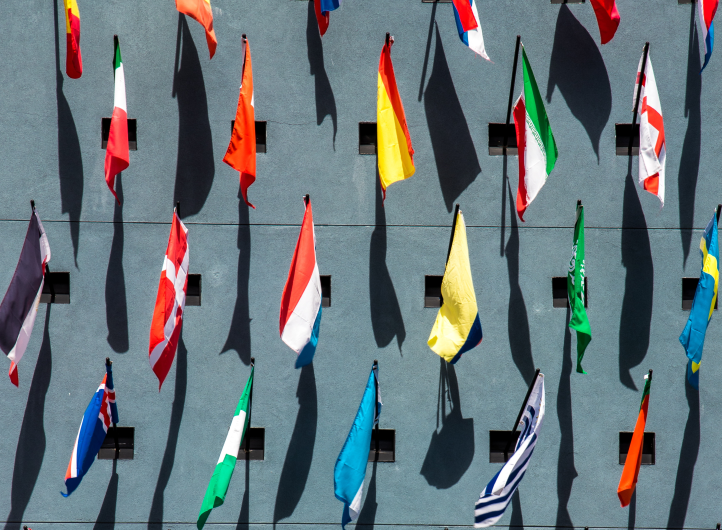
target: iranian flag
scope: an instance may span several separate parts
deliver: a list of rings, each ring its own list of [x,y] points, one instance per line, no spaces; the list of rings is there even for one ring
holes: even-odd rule
[[[115,82],[114,99],[114,108],[111,121],[106,151],[105,166],[105,181],[118,202],[120,202],[114,189],[115,176],[129,166],[129,149],[127,115],[124,71],[117,34],[114,38],[114,78]]]
[[[514,118],[517,140],[519,164],[519,180],[517,196],[517,210],[519,218],[524,221],[523,216],[527,207],[535,198],[553,169],[558,157],[558,151],[541,96],[523,45],[521,45],[523,62],[523,90],[514,107]]]
[[[248,419],[250,415],[250,396],[252,391],[254,372],[255,368],[252,363],[251,373],[241,396],[226,439],[216,466],[205,494],[197,522],[197,529],[202,530],[213,508],[220,506],[224,503],[225,498],[237,459],[237,455],[243,441],[248,424]]]

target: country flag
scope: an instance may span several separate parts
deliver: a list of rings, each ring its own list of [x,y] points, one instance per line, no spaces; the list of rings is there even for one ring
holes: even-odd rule
[[[618,489],[618,495],[622,508],[629,505],[637,483],[642,458],[644,433],[648,411],[652,370],[648,374],[644,376],[645,382],[640,408],[637,420],[619,484]]]
[[[457,29],[462,42],[481,57],[491,62],[485,50],[483,37],[476,1],[474,0],[453,0],[453,7]]]
[[[697,0],[698,6],[698,12],[705,52],[704,63],[700,72],[701,73],[707,65],[713,51],[714,37],[714,29],[713,20],[719,4],[719,0]]]
[[[204,27],[206,36],[207,43],[209,50],[210,58],[212,59],[216,50],[217,45],[217,41],[213,26],[213,15],[211,7],[210,0],[176,0],[176,9],[181,13],[191,17],[198,22]]]
[[[572,251],[568,271],[567,279],[568,297],[571,315],[569,324],[569,328],[576,330],[577,342],[577,363],[576,372],[586,374],[581,364],[586,349],[591,340],[591,330],[585,307],[585,285],[586,281],[585,266],[584,210],[582,205],[578,204],[576,210],[576,218]]]
[[[615,0],[590,0],[594,10],[597,20],[602,44],[605,44],[612,40],[617,30],[620,23],[620,17]]]
[[[115,176],[129,166],[129,149],[127,115],[124,69],[117,34],[114,38],[114,78],[115,82],[114,101],[114,109],[112,114],[105,159],[105,181],[119,204],[120,202],[114,188]]]
[[[66,24],[66,74],[71,78],[76,79],[81,77],[82,73],[82,59],[80,45],[80,18],[78,6],[76,0],[63,0]]]

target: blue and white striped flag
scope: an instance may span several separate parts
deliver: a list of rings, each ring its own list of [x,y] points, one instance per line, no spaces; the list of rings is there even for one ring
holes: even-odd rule
[[[519,485],[524,475],[535,447],[543,423],[545,412],[545,399],[544,376],[540,373],[536,380],[534,387],[528,399],[519,425],[521,432],[512,456],[486,486],[475,506],[475,528],[488,527],[496,523],[503,515]]]

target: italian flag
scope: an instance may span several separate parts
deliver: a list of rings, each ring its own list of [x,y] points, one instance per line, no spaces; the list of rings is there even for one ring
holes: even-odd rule
[[[112,116],[106,151],[105,166],[105,180],[119,204],[121,204],[114,189],[115,176],[129,166],[129,149],[126,98],[124,71],[117,34],[114,38],[114,77],[115,81],[114,98],[114,108]]]
[[[226,439],[219,458],[203,500],[197,523],[198,530],[202,530],[209,516],[212,509],[223,504],[235,466],[239,450],[243,441],[248,424],[248,418],[250,411],[250,396],[252,389],[254,373],[254,369],[252,365],[251,373],[241,396]]]
[[[622,508],[629,505],[636,486],[642,458],[643,444],[643,440],[648,410],[650,389],[652,376],[652,370],[648,374],[644,376],[646,381],[643,392],[639,413],[618,488],[618,495]]]
[[[558,157],[558,151],[541,96],[525,51],[522,44],[523,70],[523,90],[514,107],[514,118],[517,140],[519,164],[519,180],[517,196],[517,210],[519,218],[524,221],[523,216],[527,207],[535,198],[553,169]]]

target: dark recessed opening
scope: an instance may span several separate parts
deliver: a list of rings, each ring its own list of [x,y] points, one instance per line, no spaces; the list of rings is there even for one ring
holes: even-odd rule
[[[585,0],[551,0],[552,5],[553,4],[580,4],[585,3]]]
[[[632,123],[615,123],[616,143],[616,155],[621,156],[629,156],[629,142],[632,129]],[[632,155],[639,155],[639,124],[636,122],[634,130],[634,135],[632,151]]]
[[[238,453],[238,460],[264,460],[265,438],[265,428],[258,428],[248,427],[246,431],[245,436]]]
[[[376,149],[377,141],[377,126],[376,122],[359,122],[359,154],[368,154],[372,155],[377,153]]]
[[[450,3],[453,1],[451,0],[422,0],[422,3]]]
[[[128,130],[129,150],[137,150],[137,127],[136,119],[127,118]],[[101,148],[106,149],[108,140],[111,122],[111,118],[101,118]]]
[[[553,307],[558,308],[565,308],[569,307],[567,285],[567,276],[562,277],[552,277]],[[586,309],[588,306],[588,288],[589,278],[585,276],[584,287],[584,305]]]
[[[44,283],[40,299],[40,303],[70,304],[70,272],[51,272],[46,270]]]
[[[111,426],[108,431],[101,447],[98,453],[98,459],[105,459],[112,460],[116,459],[116,432],[117,434],[117,459],[134,459],[134,427],[119,427],[115,428]]]
[[[321,291],[322,297],[321,304],[322,308],[331,307],[331,275],[320,275]]]
[[[395,462],[395,429],[373,429],[368,461],[387,462]]]
[[[678,4],[691,4],[696,2],[696,0],[678,0]]]
[[[256,153],[266,153],[267,151],[266,121],[255,121],[256,148]],[[231,132],[232,134],[235,124],[235,120],[231,120]]]
[[[694,298],[698,284],[700,278],[682,278],[682,310],[691,310]],[[717,310],[718,306],[719,296],[715,300],[715,304],[714,309]]]
[[[431,308],[440,308],[443,303],[441,292],[441,287],[443,276],[429,275],[425,275],[425,290],[424,307]]]
[[[186,306],[201,306],[202,280],[201,274],[188,274],[188,282],[186,296]]]
[[[489,455],[489,463],[502,463],[507,461],[509,457],[513,454],[514,448],[520,434],[520,431],[516,430],[514,434],[513,441],[509,443],[511,437],[512,431],[489,431],[489,446],[490,450]],[[508,447],[508,453],[504,452]]]
[[[507,134],[507,155],[517,155],[517,143],[515,126],[512,121],[507,128],[505,123],[488,123],[489,147],[489,155],[496,156],[503,155],[504,151],[503,147],[504,143],[504,132],[506,128]]]
[[[643,439],[642,459],[641,464],[644,465],[655,465],[655,433],[651,432],[645,432]],[[622,465],[626,462],[627,455],[631,443],[633,432],[619,432],[619,464]]]

